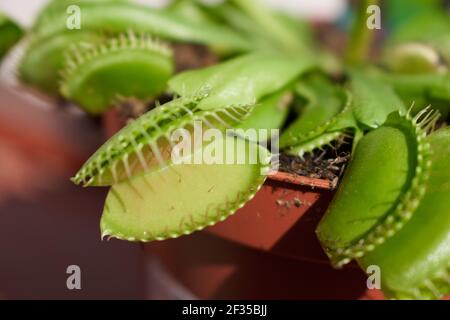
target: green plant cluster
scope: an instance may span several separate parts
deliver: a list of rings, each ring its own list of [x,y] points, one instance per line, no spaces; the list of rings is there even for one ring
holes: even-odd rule
[[[280,145],[282,152],[300,157],[345,138],[352,138],[352,156],[335,196],[317,229],[317,235],[333,266],[340,268],[354,259],[364,268],[377,264],[383,271],[382,288],[389,297],[404,299],[437,299],[450,292],[450,131],[446,124],[450,108],[450,19],[439,1],[361,1],[345,57],[341,59],[318,44],[308,23],[271,10],[255,0],[229,0],[216,5],[207,5],[199,1],[179,0],[162,9],[154,9],[127,1],[99,0],[53,1],[42,11],[30,33],[29,43],[18,69],[20,78],[24,83],[74,102],[89,114],[96,115],[107,112],[118,103],[118,98],[131,98],[146,102],[158,100],[163,94],[171,96],[170,101],[154,107],[117,133],[89,159],[72,180],[79,185],[110,187],[101,221],[102,235],[130,241],[150,241],[178,237],[204,228],[227,218],[253,197],[264,182],[269,166],[270,152],[256,141],[234,136],[223,136],[224,145],[232,142],[238,154],[246,154],[253,150],[260,155],[258,163],[239,165],[195,165],[174,163],[170,158],[174,148],[168,135],[175,129],[195,130],[195,122],[199,121],[222,132],[229,128],[281,129]],[[200,47],[218,59],[215,65],[179,72],[177,55],[180,45]],[[376,30],[366,29],[367,5],[382,5],[386,14],[387,34],[375,56],[369,54]],[[80,30],[68,30],[66,9],[69,4],[79,5],[82,13]],[[227,156],[231,149],[225,147],[223,157]],[[201,148],[188,155],[194,158]]]

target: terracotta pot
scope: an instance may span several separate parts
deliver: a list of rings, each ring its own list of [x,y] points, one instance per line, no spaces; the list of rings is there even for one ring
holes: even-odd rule
[[[146,255],[158,255],[175,277],[196,296],[203,299],[379,299],[383,297],[380,292],[366,289],[365,274],[355,265],[351,265],[342,270],[332,269],[314,233],[315,228],[331,198],[333,192],[327,189],[284,182],[269,179],[255,197],[245,206],[225,221],[192,235],[157,243],[152,243],[145,246]]]
[[[325,210],[331,198],[331,187],[329,181],[296,176],[280,172],[269,177],[266,183],[254,198],[243,208],[223,222],[206,229],[207,232],[252,248],[280,253],[294,257],[305,254],[305,252],[299,252],[300,246],[296,245],[290,246],[288,241],[283,243],[283,239],[288,236],[289,231],[300,221],[306,212],[313,212],[320,213]],[[311,221],[321,217],[316,215],[305,218]]]

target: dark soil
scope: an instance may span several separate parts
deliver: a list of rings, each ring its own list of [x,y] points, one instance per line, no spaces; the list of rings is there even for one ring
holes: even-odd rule
[[[125,124],[138,118],[145,113],[154,108],[157,104],[161,105],[172,100],[174,96],[167,94],[163,94],[154,99],[144,101],[134,98],[125,98],[120,100],[116,103],[116,107],[118,111],[118,115]]]
[[[304,155],[303,159],[297,156],[288,155],[282,153],[280,156],[280,171],[297,175],[320,179],[324,179],[335,182],[340,178],[350,157],[350,151],[348,145],[342,145],[336,148],[327,147],[322,150],[315,150],[314,152]]]
[[[213,65],[218,63],[218,57],[213,53],[205,46],[201,45],[189,44],[178,44],[173,44],[175,57],[176,67],[177,72],[188,70],[201,68]]]

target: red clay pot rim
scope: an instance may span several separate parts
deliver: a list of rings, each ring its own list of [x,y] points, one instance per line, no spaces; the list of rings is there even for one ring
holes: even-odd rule
[[[327,190],[334,190],[336,186],[336,182],[330,181],[329,180],[313,178],[294,174],[283,172],[278,171],[269,174],[268,179],[275,181],[287,183],[295,185],[305,186],[309,186],[313,189],[317,188]]]

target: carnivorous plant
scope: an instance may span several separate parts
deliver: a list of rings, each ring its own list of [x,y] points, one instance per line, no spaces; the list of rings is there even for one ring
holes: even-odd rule
[[[269,135],[252,138],[228,129],[281,129],[279,145],[283,153],[301,158],[323,148],[337,148],[336,142],[352,142],[351,157],[335,195],[315,232],[334,267],[341,268],[354,259],[364,269],[374,264],[382,269],[382,288],[389,298],[437,299],[450,292],[450,132],[446,121],[450,108],[450,20],[435,0],[430,10],[422,10],[423,0],[399,1],[389,5],[394,15],[406,5],[416,7],[402,21],[390,17],[392,32],[384,42],[375,63],[371,63],[368,54],[374,33],[365,27],[366,7],[361,7],[344,61],[338,61],[316,45],[308,25],[247,0],[230,0],[212,7],[195,1],[176,1],[165,9],[155,9],[125,1],[102,0],[52,1],[39,16],[29,36],[27,48],[19,66],[19,75],[24,82],[77,104],[90,114],[102,114],[124,97],[152,103],[151,109],[116,133],[86,162],[71,181],[79,185],[110,187],[100,224],[102,236],[144,242],[179,237],[218,223],[237,211],[257,193],[270,171],[274,155],[267,149],[268,143],[277,144],[276,136]],[[176,59],[180,44],[199,46],[218,59],[214,65],[181,72]],[[79,5],[83,13],[80,29],[68,30],[66,9],[69,4]],[[179,142],[198,134],[201,138],[179,150]],[[360,5],[381,4],[374,0],[366,0]],[[205,138],[202,133],[207,128],[215,133]],[[163,94],[167,99],[161,104],[156,102]],[[256,153],[256,161],[247,161]]]

